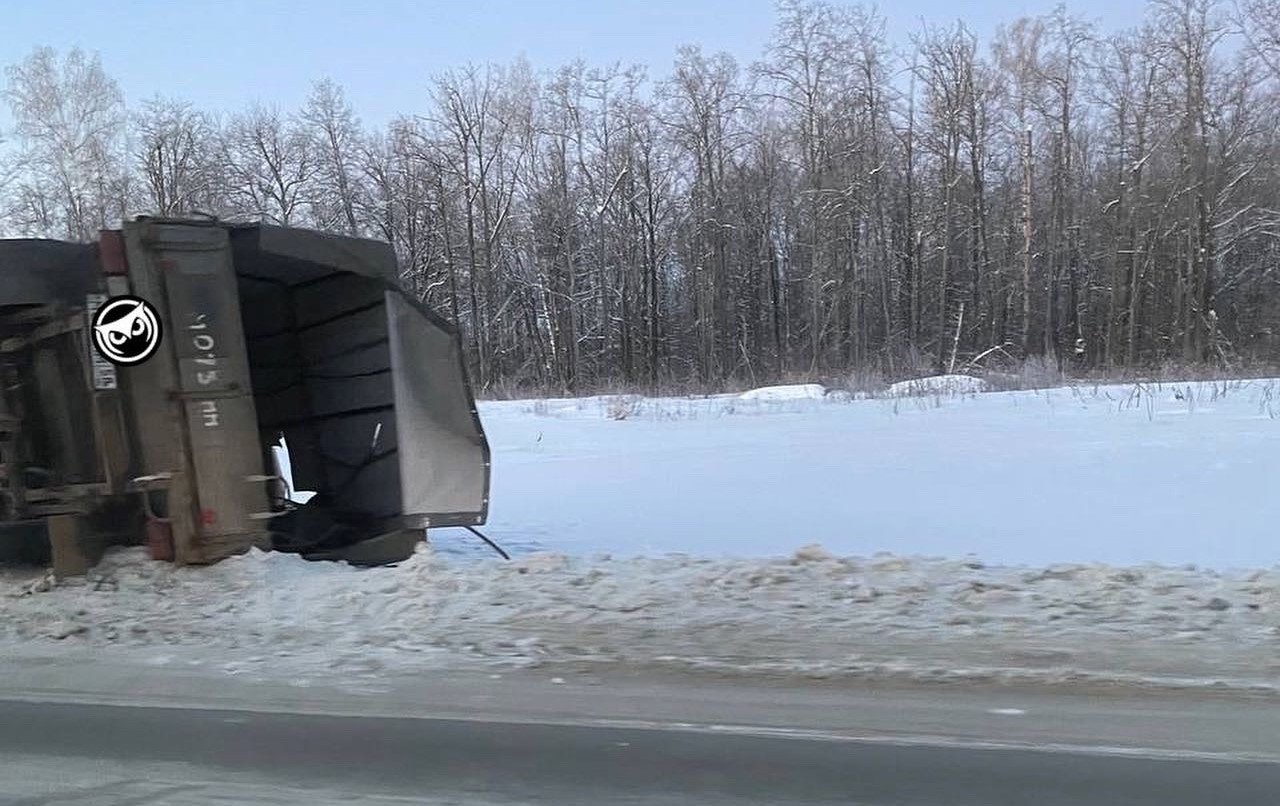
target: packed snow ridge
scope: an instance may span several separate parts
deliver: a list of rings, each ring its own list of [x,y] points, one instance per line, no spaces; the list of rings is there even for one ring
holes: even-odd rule
[[[891,397],[907,397],[929,395],[960,395],[984,392],[988,390],[989,384],[981,378],[958,374],[946,374],[903,381],[890,385],[886,394]]]
[[[425,547],[400,566],[366,570],[256,550],[208,568],[183,568],[149,560],[141,549],[115,550],[85,578],[61,581],[10,572],[0,575],[0,651],[12,655],[66,645],[153,650],[164,659],[179,653],[220,663],[226,672],[303,679],[335,674],[345,679],[452,666],[624,665],[751,675],[901,677],[921,679],[1085,680],[1184,686],[1221,685],[1275,690],[1280,683],[1280,569],[1227,573],[1190,568],[1059,565],[1044,567],[989,566],[972,559],[948,560],[891,556],[839,557],[814,544],[775,559],[616,558],[535,554],[507,563],[458,562]]]
[[[820,384],[800,384],[798,385],[787,385],[756,388],[742,393],[738,397],[742,400],[758,400],[771,401],[794,400],[822,400],[828,395],[828,390]]]

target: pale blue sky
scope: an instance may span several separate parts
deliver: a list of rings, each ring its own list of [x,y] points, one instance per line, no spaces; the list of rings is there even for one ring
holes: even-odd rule
[[[773,0],[562,0],[434,2],[399,0],[278,2],[139,0],[127,3],[8,0],[0,17],[0,66],[17,62],[36,45],[99,51],[107,71],[118,80],[130,102],[157,93],[184,98],[213,111],[239,108],[256,100],[293,108],[304,98],[312,81],[326,75],[343,84],[363,119],[379,125],[397,112],[421,111],[428,78],[437,71],[470,62],[507,62],[522,54],[537,68],[548,68],[579,58],[593,64],[643,62],[654,76],[666,75],[678,45],[697,42],[709,51],[726,50],[745,63],[758,58],[775,24]],[[902,42],[923,18],[937,23],[962,18],[981,35],[989,35],[998,23],[1051,10],[1057,0],[1007,0],[1003,3],[956,0],[895,0],[879,3],[893,38]],[[1068,7],[1099,21],[1104,29],[1124,28],[1141,20],[1144,5],[1138,0],[1069,0]]]

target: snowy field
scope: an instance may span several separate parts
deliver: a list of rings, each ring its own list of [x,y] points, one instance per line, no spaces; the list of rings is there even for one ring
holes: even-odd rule
[[[491,533],[517,555],[503,563],[468,536],[443,533],[399,567],[364,570],[256,551],[209,568],[178,568],[148,560],[141,549],[116,550],[86,578],[57,582],[32,570],[0,570],[0,661],[77,663],[107,656],[144,664],[308,685],[324,678],[358,681],[447,667],[648,668],[728,674],[1125,682],[1280,689],[1280,543],[1274,537],[1280,476],[1280,384],[1266,381],[985,393],[948,381],[897,389],[884,398],[855,400],[808,385],[697,399],[604,398],[486,403],[482,413],[496,450]]]
[[[785,555],[806,544],[820,543],[836,554],[975,555],[988,562],[1031,564],[1062,562],[1195,564],[1218,568],[1269,566],[1280,562],[1280,540],[1274,539],[1280,508],[1280,381],[1082,387],[976,395],[973,380],[900,384],[887,398],[854,400],[811,385],[689,400],[619,397],[482,403],[481,414],[495,452],[489,534],[513,552],[552,551],[573,554],[658,555],[677,551],[696,555],[757,557]],[[433,539],[442,550],[482,556],[487,550],[464,532],[438,532]]]

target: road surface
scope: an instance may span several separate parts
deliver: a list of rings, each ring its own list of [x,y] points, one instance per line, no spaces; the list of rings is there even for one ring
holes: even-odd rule
[[[1274,698],[1171,692],[1065,691],[716,681],[614,679],[474,674],[395,683],[375,693],[310,688],[287,699],[275,684],[241,682],[194,691],[195,678],[149,698],[13,687],[12,679],[0,694],[0,805],[13,806],[270,804],[529,803],[735,804],[739,803],[946,804],[1160,804],[1260,804],[1280,802],[1280,706]]]

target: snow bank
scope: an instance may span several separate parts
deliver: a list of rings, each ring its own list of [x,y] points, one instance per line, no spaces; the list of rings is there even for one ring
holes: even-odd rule
[[[796,384],[765,387],[753,389],[740,394],[738,399],[753,401],[823,400],[827,395],[826,388],[818,384]]]
[[[720,560],[673,556],[655,559],[578,558],[540,553],[505,563],[458,563],[423,549],[398,567],[366,570],[255,551],[208,568],[179,568],[147,560],[141,550],[115,551],[85,579],[61,582],[0,576],[0,651],[14,656],[31,646],[152,647],[158,651],[221,658],[226,672],[289,678],[329,674],[346,678],[469,664],[533,666],[566,662],[793,675],[885,675],[931,678],[1091,679],[1280,687],[1280,569],[1227,574],[1189,568],[1058,565],[1040,568],[987,566],[973,559],[947,560],[892,556],[840,557],[812,544],[785,558]]]
[[[532,422],[551,420],[604,420],[619,421],[632,420],[664,422],[713,419],[736,415],[768,415],[806,411],[823,402],[850,400],[848,393],[830,390],[818,384],[798,384],[756,388],[742,393],[732,393],[675,397],[648,397],[634,394],[600,395],[575,398],[552,398],[481,402],[480,408],[486,423],[492,416],[525,418]]]
[[[892,397],[909,397],[929,395],[960,395],[978,393],[987,391],[989,385],[983,379],[965,375],[951,374],[919,378],[895,383],[888,388],[887,394]]]

